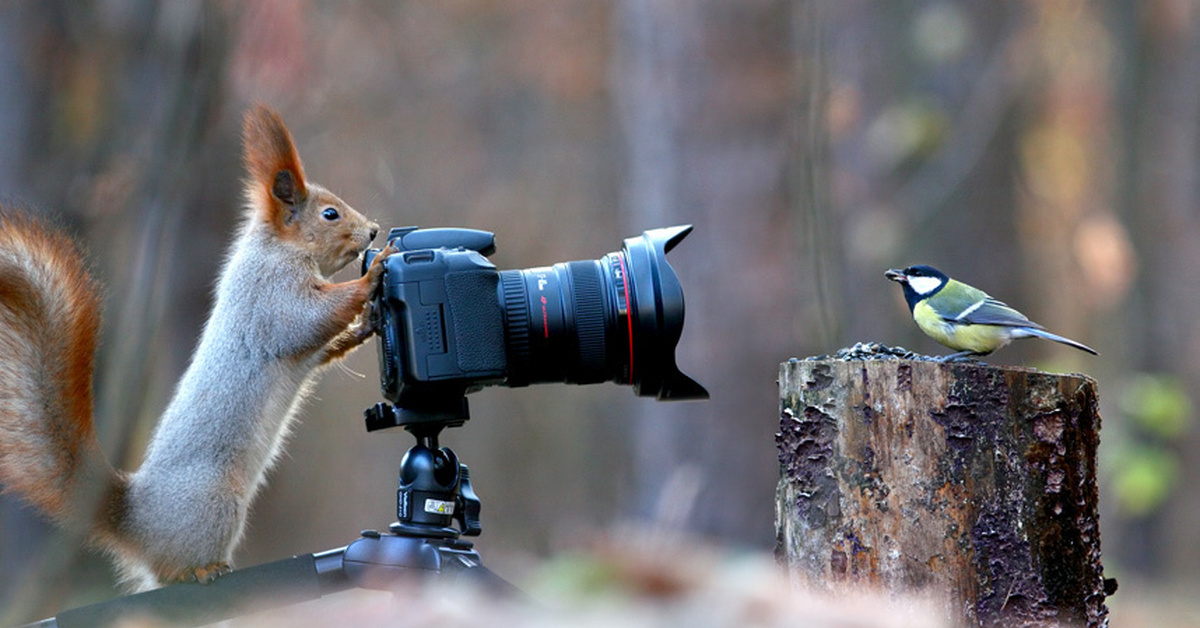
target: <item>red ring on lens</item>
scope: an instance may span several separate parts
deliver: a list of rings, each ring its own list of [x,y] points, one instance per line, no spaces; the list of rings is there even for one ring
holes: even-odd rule
[[[629,368],[629,384],[633,386],[634,380],[634,343],[632,327],[632,303],[630,299],[629,284],[629,276],[626,267],[623,253],[616,255],[620,264],[621,270],[623,288],[625,299],[626,324],[629,343],[629,356],[628,360]]]

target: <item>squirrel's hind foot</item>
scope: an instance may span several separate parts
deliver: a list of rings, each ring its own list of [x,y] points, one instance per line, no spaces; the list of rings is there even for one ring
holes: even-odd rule
[[[209,584],[218,578],[231,572],[232,568],[227,562],[219,561],[202,566],[186,569],[170,578],[163,584],[192,583]]]

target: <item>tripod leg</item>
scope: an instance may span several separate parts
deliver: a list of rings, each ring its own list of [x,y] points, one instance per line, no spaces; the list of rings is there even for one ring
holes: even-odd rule
[[[438,549],[441,556],[440,577],[452,583],[468,583],[476,585],[493,594],[506,597],[527,598],[527,594],[516,586],[498,575],[482,564],[482,559],[474,549],[463,550],[444,545]]]
[[[457,582],[467,582],[478,585],[491,593],[504,597],[524,598],[528,595],[516,586],[481,564],[474,567],[461,569],[454,577]]]
[[[123,619],[148,617],[159,618],[173,626],[200,626],[254,612],[300,603],[350,587],[350,583],[319,572],[321,557],[333,553],[328,551],[322,555],[309,554],[232,572],[208,584],[189,583],[170,586],[62,612],[52,619],[44,620],[30,626],[67,628],[118,625]]]

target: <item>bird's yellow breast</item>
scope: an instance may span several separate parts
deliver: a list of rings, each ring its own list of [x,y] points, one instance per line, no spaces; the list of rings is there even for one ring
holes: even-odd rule
[[[957,323],[943,319],[926,302],[922,301],[913,306],[913,318],[922,331],[940,343],[957,351],[970,351],[982,354],[989,353],[1011,342],[1011,328],[993,325],[974,325]]]

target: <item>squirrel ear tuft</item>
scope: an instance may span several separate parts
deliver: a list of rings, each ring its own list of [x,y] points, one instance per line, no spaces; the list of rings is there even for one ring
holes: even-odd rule
[[[269,214],[264,217],[273,222],[290,223],[298,204],[306,195],[306,185],[303,167],[291,136],[279,115],[265,105],[257,104],[245,115],[243,126],[244,158],[251,198],[256,199],[256,208]]]

